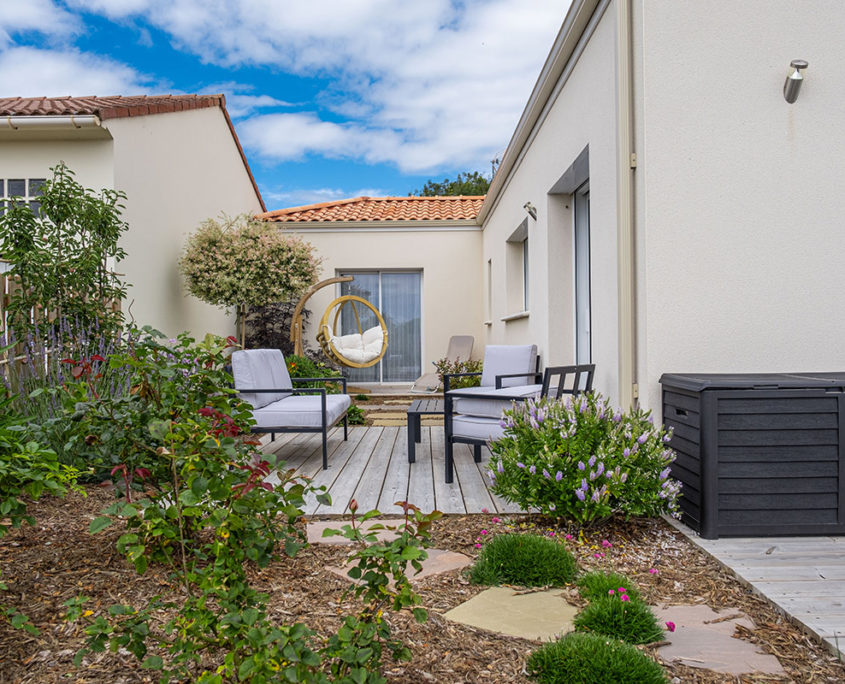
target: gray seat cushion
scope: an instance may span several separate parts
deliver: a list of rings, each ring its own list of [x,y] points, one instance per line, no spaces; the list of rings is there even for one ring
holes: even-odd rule
[[[253,412],[257,427],[265,428],[282,427],[322,427],[321,395],[293,395],[277,401],[258,409]],[[344,414],[351,404],[351,396],[344,394],[328,394],[326,398],[326,425],[332,425]]]
[[[293,390],[293,385],[282,352],[277,349],[255,349],[253,350],[239,350],[234,352],[231,357],[234,380],[236,389],[258,389]],[[248,403],[256,410],[289,396],[291,391],[262,393],[247,393],[241,394],[241,398]]]
[[[535,384],[516,387],[504,387],[498,390],[491,389],[483,392],[477,392],[478,396],[470,398],[460,397],[455,400],[454,412],[463,415],[489,418],[499,420],[502,416],[503,411],[510,408],[513,404],[511,397],[530,398],[536,398],[540,396],[542,385]]]
[[[452,430],[453,437],[458,437],[476,440],[494,441],[501,438],[504,434],[504,428],[500,425],[500,421],[494,419],[471,416],[456,415],[453,419]]]
[[[501,375],[525,372],[525,376],[503,379],[502,387],[510,387],[524,385],[534,382],[537,362],[537,345],[488,345],[485,349],[481,386],[490,386],[495,387],[496,376]]]

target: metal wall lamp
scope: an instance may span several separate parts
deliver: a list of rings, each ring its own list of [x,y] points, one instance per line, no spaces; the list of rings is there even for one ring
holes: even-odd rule
[[[784,86],[783,92],[785,100],[789,103],[794,103],[797,99],[804,79],[802,74],[802,70],[808,68],[808,62],[804,60],[792,60],[790,65],[791,71],[787,77]]]
[[[535,206],[529,201],[524,204],[523,207],[532,219],[537,220],[537,210]]]

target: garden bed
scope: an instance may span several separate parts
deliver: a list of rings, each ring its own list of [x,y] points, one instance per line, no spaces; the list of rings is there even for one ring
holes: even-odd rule
[[[129,655],[99,654],[87,657],[79,670],[71,662],[83,642],[81,627],[63,622],[64,601],[81,594],[92,597],[87,607],[96,613],[117,602],[143,606],[152,596],[173,591],[164,570],[154,566],[140,578],[115,549],[118,527],[92,537],[87,527],[114,495],[103,488],[87,487],[87,499],[75,494],[63,500],[46,498],[30,506],[38,525],[12,531],[0,540],[0,568],[9,591],[3,594],[3,602],[27,614],[41,633],[34,636],[0,621],[0,682],[156,682],[157,677]],[[739,635],[778,657],[789,676],[749,675],[737,680],[723,674],[671,664],[668,673],[682,682],[767,681],[836,682],[845,680],[845,670],[821,645],[800,631],[662,520],[612,521],[598,531],[579,536],[577,531],[550,527],[538,518],[518,516],[499,519],[489,515],[446,516],[434,524],[434,546],[475,556],[480,540],[509,529],[536,531],[559,538],[573,532],[572,539],[561,541],[575,554],[582,569],[611,569],[624,573],[637,584],[651,605],[704,603],[729,615],[741,611],[752,617],[757,627]],[[501,636],[444,620],[442,614],[482,591],[455,572],[427,578],[416,583],[430,620],[418,625],[409,614],[387,615],[395,633],[412,649],[413,661],[388,664],[385,674],[391,682],[524,682],[525,657],[538,646],[531,641]],[[322,634],[336,631],[343,616],[352,612],[352,598],[341,599],[347,583],[324,569],[341,563],[349,548],[318,545],[303,550],[296,558],[277,561],[250,577],[258,590],[269,592],[271,615],[280,622],[303,621]],[[573,589],[570,601],[580,601]]]

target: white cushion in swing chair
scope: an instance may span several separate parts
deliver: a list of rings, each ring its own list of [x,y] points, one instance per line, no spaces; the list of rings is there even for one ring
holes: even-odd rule
[[[342,336],[330,335],[330,343],[338,355],[349,361],[360,364],[369,362],[378,357],[382,350],[384,338],[384,334],[381,326],[376,326],[365,331],[361,334],[356,333]]]

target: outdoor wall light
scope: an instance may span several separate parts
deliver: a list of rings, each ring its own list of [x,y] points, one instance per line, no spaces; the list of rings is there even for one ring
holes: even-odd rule
[[[537,210],[535,206],[529,201],[524,204],[523,207],[526,211],[531,217],[532,219],[537,220]]]
[[[808,62],[804,60],[793,60],[790,65],[791,71],[787,77],[784,86],[783,92],[785,100],[789,103],[793,103],[797,100],[803,80],[802,70],[808,68]]]

